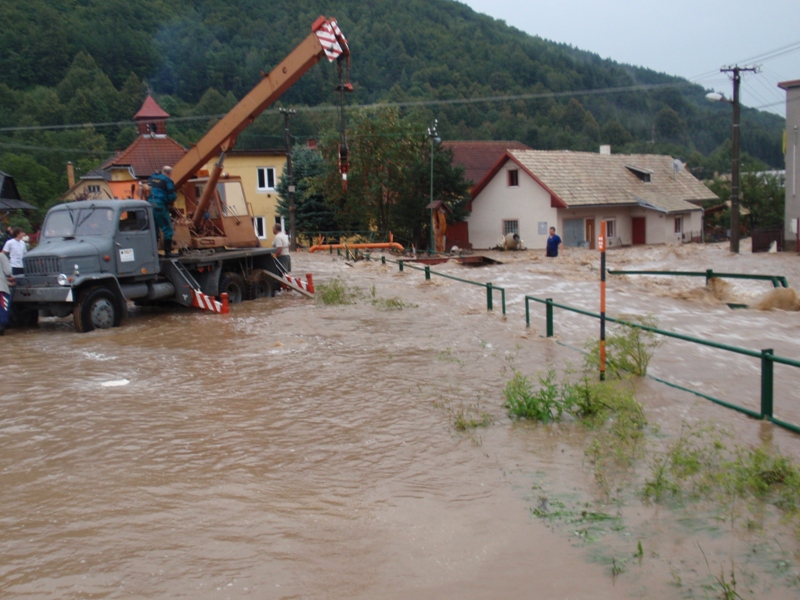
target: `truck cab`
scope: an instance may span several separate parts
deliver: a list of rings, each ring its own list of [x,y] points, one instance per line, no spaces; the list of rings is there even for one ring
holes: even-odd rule
[[[40,311],[45,315],[63,317],[74,311],[76,301],[87,295],[87,290],[101,291],[94,296],[102,296],[106,314],[112,326],[118,325],[125,312],[125,300],[132,287],[147,290],[147,282],[156,280],[161,269],[157,252],[157,237],[151,205],[141,200],[95,200],[69,203],[55,206],[47,214],[41,232],[39,245],[26,254],[24,261],[24,275],[18,277],[14,292],[13,302],[22,305],[16,313],[28,324],[35,320],[34,315]],[[104,324],[101,319],[96,321],[97,326]]]

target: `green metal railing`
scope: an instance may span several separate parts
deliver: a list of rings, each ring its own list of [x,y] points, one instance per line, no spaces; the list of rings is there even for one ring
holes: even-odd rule
[[[487,310],[493,312],[493,291],[499,291],[501,295],[502,309],[502,314],[506,316],[506,298],[505,289],[490,282],[484,283],[465,279],[432,270],[428,265],[421,267],[404,260],[392,260],[383,255],[381,255],[381,264],[392,263],[397,264],[400,272],[404,272],[404,268],[408,268],[425,272],[425,280],[430,280],[432,275],[434,275],[472,285],[486,288]],[[371,260],[370,254],[365,254],[366,260]]]
[[[674,276],[705,277],[707,286],[710,278],[743,279],[770,281],[775,288],[781,287],[788,288],[788,282],[785,276],[777,275],[742,274],[738,273],[720,273],[709,269],[705,271],[670,271],[648,270],[608,270],[607,273],[614,275],[667,275]]]
[[[800,426],[779,420],[773,416],[774,400],[774,364],[778,363],[800,368],[800,361],[776,355],[772,349],[765,349],[758,351],[702,339],[638,323],[631,322],[606,316],[606,321],[647,331],[660,335],[759,359],[761,363],[761,405],[760,412],[754,411],[656,377],[649,376],[655,380],[681,390],[692,393],[718,404],[745,414],[757,419],[764,419],[796,433],[800,433]],[[530,328],[530,300],[546,305],[546,337],[554,336],[553,313],[554,307],[599,319],[601,314],[554,302],[551,298],[544,299],[525,295],[526,326]]]

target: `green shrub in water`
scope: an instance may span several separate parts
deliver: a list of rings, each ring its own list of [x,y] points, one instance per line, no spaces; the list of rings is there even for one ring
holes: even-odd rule
[[[616,325],[609,329],[609,333],[606,337],[606,373],[615,377],[621,377],[625,372],[640,377],[646,375],[649,364],[657,348],[664,344],[664,339],[653,332],[627,325]],[[588,345],[588,354],[586,360],[587,368],[599,370],[600,359],[599,354],[599,341],[592,340]],[[622,315],[622,319],[634,323],[656,328],[658,324],[657,318],[650,316],[628,316]]]
[[[316,296],[323,304],[330,305],[354,304],[357,293],[353,290],[341,279],[337,277],[327,282],[316,285]]]

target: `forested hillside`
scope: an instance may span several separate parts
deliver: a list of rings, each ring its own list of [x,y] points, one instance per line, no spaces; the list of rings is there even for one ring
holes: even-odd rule
[[[213,121],[210,117],[225,112],[304,37],[321,11],[318,1],[240,0],[234,3],[215,0],[1,0],[0,21],[6,24],[0,43],[0,168],[14,175],[25,199],[43,206],[66,189],[64,164],[71,159],[83,173],[136,136],[129,121],[140,105],[148,88],[173,117],[168,132],[184,144],[197,140]],[[353,106],[382,102],[410,103],[404,110],[420,113],[421,122],[437,118],[444,139],[515,139],[540,149],[595,150],[600,143],[610,143],[615,151],[668,153],[688,161],[695,171],[725,169],[730,159],[725,144],[731,132],[730,105],[706,103],[702,87],[642,68],[622,65],[576,49],[530,36],[451,0],[335,0],[324,4],[327,15],[337,17],[352,49]],[[783,120],[771,114],[745,109],[742,115],[742,150],[771,167],[783,168],[780,142]],[[335,69],[321,62],[281,99],[297,108],[334,104]],[[282,118],[269,111],[239,138],[239,147],[282,147]],[[292,128],[298,138],[318,137],[335,122],[333,111],[299,111]],[[36,129],[42,126],[96,123],[80,129]]]

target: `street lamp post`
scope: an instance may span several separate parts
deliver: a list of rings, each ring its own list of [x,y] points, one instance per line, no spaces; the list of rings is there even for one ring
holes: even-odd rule
[[[756,68],[743,68],[736,66],[722,68],[721,72],[731,72],[733,76],[733,99],[729,100],[719,93],[710,93],[705,96],[710,101],[720,101],[732,104],[733,108],[732,157],[731,179],[730,248],[731,253],[739,253],[740,221],[740,163],[739,159],[740,149],[740,110],[739,91],[742,71],[756,71]]]
[[[430,231],[430,235],[429,254],[435,250],[434,216],[434,207],[433,209],[434,195],[433,181],[434,173],[434,145],[441,143],[441,139],[438,134],[438,119],[434,119],[433,125],[429,127],[427,132],[430,140],[431,148],[430,161],[431,165],[430,188],[430,204],[431,208]]]
[[[292,153],[290,140],[289,123],[289,118],[295,114],[295,109],[280,108],[280,112],[284,115],[285,125],[285,138],[287,162],[288,195],[289,215],[290,249],[293,252],[297,250],[296,241],[296,208],[294,202],[294,196],[295,188],[292,173]]]

